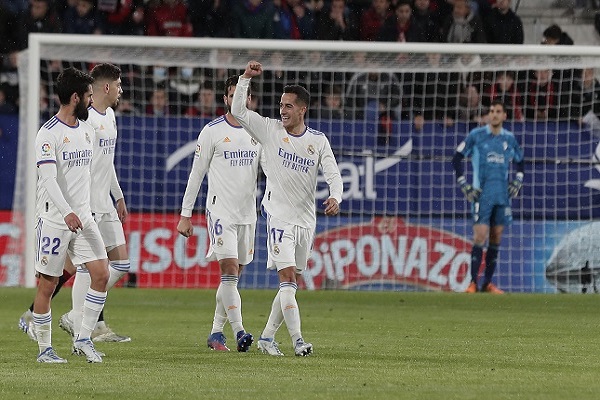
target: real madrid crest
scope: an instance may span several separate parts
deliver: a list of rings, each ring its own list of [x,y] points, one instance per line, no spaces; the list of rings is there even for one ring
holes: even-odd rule
[[[307,150],[310,155],[314,155],[315,151],[314,147],[312,144],[308,146]]]
[[[251,138],[251,144],[255,146],[256,144],[257,146],[257,141],[253,138]]]
[[[218,238],[216,244],[219,247],[223,245],[223,241],[222,238]]]
[[[85,138],[88,144],[92,143],[91,142],[89,135],[89,133],[87,132],[85,132]]]
[[[41,265],[46,266],[48,265],[48,260],[47,256],[43,256],[41,260]]]
[[[508,147],[508,145],[506,141],[503,142],[503,147],[504,151],[506,151]]]
[[[273,250],[274,254],[277,255],[280,253],[280,249],[279,249],[278,245],[274,245]]]

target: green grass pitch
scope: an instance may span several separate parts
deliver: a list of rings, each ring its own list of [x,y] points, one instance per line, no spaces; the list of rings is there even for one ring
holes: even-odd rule
[[[214,309],[214,290],[131,289],[117,288],[109,293],[106,319],[115,331],[129,335],[134,339],[129,343],[98,343],[97,348],[107,354],[102,364],[87,364],[83,358],[70,355],[70,339],[58,326],[58,318],[70,306],[70,290],[66,289],[53,302],[53,344],[59,354],[69,360],[67,365],[36,364],[37,345],[17,328],[18,318],[33,299],[34,289],[0,288],[0,399],[220,399],[593,399],[600,398],[600,327],[598,312],[599,296],[510,294],[502,296],[478,294],[318,291],[298,291],[304,337],[314,344],[315,354],[305,358],[295,358],[285,324],[276,336],[286,357],[271,357],[260,353],[254,345],[248,353],[216,353],[205,347]],[[267,318],[274,291],[242,290],[244,325],[257,339]],[[226,326],[225,333],[230,339],[228,344],[235,350],[230,327]]]

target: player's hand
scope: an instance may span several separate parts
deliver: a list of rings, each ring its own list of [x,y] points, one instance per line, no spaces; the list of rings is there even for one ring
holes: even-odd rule
[[[262,65],[258,62],[253,60],[248,62],[245,70],[243,76],[245,78],[250,78],[261,75],[263,70],[262,69]]]
[[[481,189],[479,189],[473,188],[473,186],[467,183],[466,179],[463,177],[459,177],[457,181],[457,182],[460,186],[461,190],[469,202],[475,202],[478,200],[481,193]]]
[[[328,216],[333,216],[338,214],[340,209],[338,201],[334,198],[328,198],[327,200],[323,202],[323,205],[325,205],[325,214]]]
[[[127,206],[126,206],[124,198],[120,199],[116,201],[116,206],[118,217],[122,224],[125,223],[126,217],[127,219],[128,213]]]
[[[83,227],[82,223],[78,217],[75,213],[72,212],[63,218],[66,224],[70,231],[77,233],[78,228],[79,229],[83,229]]]
[[[177,231],[183,236],[187,238],[193,235],[193,227],[191,222],[191,218],[181,216],[179,222],[177,226]]]
[[[510,182],[508,188],[508,192],[510,197],[513,198],[517,197],[523,185],[523,183],[522,179],[517,178]]]

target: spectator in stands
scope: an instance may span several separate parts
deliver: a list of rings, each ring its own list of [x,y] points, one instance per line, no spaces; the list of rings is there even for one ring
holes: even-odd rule
[[[459,106],[457,110],[457,119],[460,121],[475,123],[479,125],[483,125],[487,123],[488,112],[488,108],[483,105],[480,93],[477,87],[473,85],[468,85],[463,88],[459,97]]]
[[[231,1],[223,0],[195,0],[188,2],[188,7],[190,19],[193,27],[193,34],[197,37],[232,37],[231,26],[229,23],[230,19]]]
[[[271,68],[264,71],[263,76],[264,77],[262,89],[263,93],[263,107],[266,116],[275,117],[279,115],[279,106],[281,94],[283,92],[283,88],[288,84],[294,84],[298,82],[298,73],[295,71],[283,70],[283,53],[276,51],[271,54],[270,60]]]
[[[554,119],[558,116],[557,107],[559,93],[557,85],[552,79],[552,71],[548,69],[541,69],[530,72],[530,80],[523,91],[525,95],[525,105],[524,103],[525,118],[529,120],[540,121],[546,121],[550,119]]]
[[[346,0],[332,0],[329,6],[322,9],[316,14],[315,27],[316,32],[315,39],[320,40],[339,40],[354,41],[359,39],[358,23],[354,15],[346,5]]]
[[[129,116],[136,116],[142,114],[131,99],[127,97],[121,97],[121,98],[115,110],[115,115],[118,116],[128,115]]]
[[[414,73],[414,79],[409,86],[405,88],[405,91],[412,90],[410,98],[412,99],[411,109],[414,128],[417,132],[422,131],[425,121],[440,121],[448,126],[454,124],[454,117],[449,110],[455,110],[458,99],[458,92],[459,74],[455,72],[439,72],[435,70],[441,66],[442,56],[440,53],[428,53],[426,56],[427,65],[424,72]]]
[[[188,18],[188,11],[186,3],[182,0],[160,0],[157,4],[148,8],[146,15],[146,35],[152,36],[191,37],[193,32],[192,26]]]
[[[27,10],[29,6],[29,0],[0,0],[0,8],[4,8],[8,13],[15,17],[19,15]],[[1,38],[6,36],[0,36]]]
[[[496,0],[495,5],[491,10],[484,18],[484,26],[488,43],[507,44],[524,44],[523,24],[520,18],[511,8],[511,0]]]
[[[98,3],[98,11],[100,12],[104,22],[103,27],[105,34],[124,35],[144,35],[145,31],[145,23],[144,0],[103,0]]]
[[[435,16],[433,14],[430,9],[430,0],[415,0],[412,14],[414,22],[420,25],[424,31],[428,42],[440,42],[440,27]]]
[[[511,120],[520,121],[524,121],[523,106],[523,96],[519,89],[515,79],[515,74],[511,71],[499,71],[495,73],[495,78],[487,90],[483,98],[483,103],[487,108],[495,101],[501,101],[505,106],[505,110],[507,114],[507,119]]]
[[[343,91],[341,85],[337,84],[333,84],[326,88],[324,95],[320,100],[310,111],[310,118],[318,120],[339,120],[345,118],[344,114],[343,99]]]
[[[596,130],[600,128],[599,123],[598,116],[600,116],[600,84],[595,76],[595,72],[593,68],[583,68],[581,77],[575,80],[573,86],[573,90],[571,102],[572,106],[571,111],[571,117],[576,120],[581,124],[586,123],[591,126]]]
[[[360,40],[367,41],[373,41],[377,40],[381,28],[387,18],[391,17],[393,13],[391,9],[389,0],[371,0],[371,5],[368,9],[363,11],[360,20],[359,33],[360,31]]]
[[[2,63],[0,66],[0,85],[2,86],[6,102],[15,106],[19,106],[19,93],[18,60],[18,51],[12,51],[2,58]]]
[[[449,43],[485,43],[486,39],[481,20],[479,16],[472,12],[469,3],[465,0],[455,0],[454,3],[452,14],[446,18],[442,26],[442,40]]]
[[[149,102],[146,106],[145,110],[147,115],[162,116],[162,117],[172,115],[168,101],[168,94],[164,84],[160,84],[152,91],[149,99]]]
[[[274,9],[273,30],[273,38],[278,39],[301,39],[306,40],[313,39],[314,31],[314,14],[308,9],[303,0],[273,0]]]
[[[62,26],[59,18],[56,12],[52,9],[50,0],[31,0],[29,10],[22,15],[17,26],[18,34],[18,48],[23,49],[27,48],[28,42],[28,37],[29,33],[60,33],[62,30]]]
[[[274,38],[273,31],[273,24],[275,12],[272,1],[266,0],[245,0],[236,2],[232,11],[231,21],[233,37],[243,38],[270,39]]]
[[[384,72],[375,72],[376,66],[372,66],[371,70],[367,72],[357,72],[350,80],[347,87],[344,102],[348,113],[356,119],[365,119],[373,122],[383,115],[389,115],[389,119],[398,120],[400,100],[402,92],[400,83],[395,74]]]
[[[574,43],[573,39],[557,25],[555,24],[545,29],[543,33],[543,37],[541,43],[547,45],[573,45]]]
[[[0,85],[0,114],[15,114],[19,111],[18,110],[15,104],[14,104],[8,100],[6,95],[4,85]]]
[[[394,14],[386,19],[380,30],[377,38],[379,41],[400,42],[428,42],[428,37],[422,25],[416,23],[412,16],[412,10],[410,0],[401,0],[396,4]]]
[[[94,7],[94,0],[76,0],[76,4],[75,7],[70,7],[65,11],[63,19],[63,33],[82,34],[101,34],[103,33],[99,16]]]
[[[216,95],[213,84],[209,81],[205,81],[201,86],[193,105],[187,108],[184,115],[189,116],[195,116],[195,117],[212,119],[217,116],[224,115],[224,109],[221,107],[217,107],[216,99]]]
[[[7,8],[4,4],[0,3],[0,56],[7,53],[11,50],[15,48],[17,44],[17,38],[15,37],[16,21],[17,18],[15,14]]]

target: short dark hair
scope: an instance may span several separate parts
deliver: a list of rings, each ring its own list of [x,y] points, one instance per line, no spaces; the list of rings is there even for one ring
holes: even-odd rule
[[[548,38],[559,40],[561,38],[562,34],[562,29],[557,25],[555,24],[550,26],[543,31],[543,37]]]
[[[107,80],[114,81],[118,80],[121,76],[121,69],[117,66],[113,64],[107,63],[99,63],[91,70],[90,74],[94,80],[101,80],[105,79]]]
[[[78,69],[70,67],[61,72],[56,81],[56,91],[61,105],[69,105],[71,97],[73,93],[77,93],[81,97],[83,97],[84,93],[88,91],[90,85],[93,83],[94,79],[88,74]]]
[[[299,100],[302,104],[303,102],[307,109],[310,104],[310,95],[306,88],[302,86],[298,85],[288,85],[283,88],[283,93],[295,94],[297,96],[297,100]]]
[[[504,102],[500,100],[493,100],[490,105],[490,110],[491,108],[491,107],[499,105],[502,107],[503,111],[506,111],[506,107]]]
[[[225,82],[224,91],[224,96],[227,97],[228,95],[229,88],[237,85],[239,81],[239,76],[237,75],[233,75],[228,78]],[[247,96],[251,95],[252,87],[253,86],[252,81],[248,88]]]

